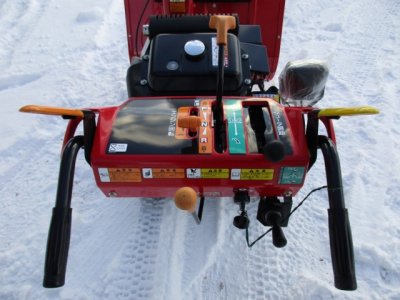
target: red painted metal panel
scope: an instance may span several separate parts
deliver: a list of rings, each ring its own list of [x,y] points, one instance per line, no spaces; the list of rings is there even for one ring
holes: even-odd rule
[[[183,186],[190,186],[202,195],[207,196],[232,196],[236,189],[249,189],[251,196],[280,196],[289,191],[295,195],[303,184],[304,180],[296,184],[280,184],[280,178],[283,167],[302,167],[307,170],[309,159],[305,138],[303,114],[308,109],[284,107],[277,103],[273,102],[284,110],[284,118],[288,127],[286,131],[292,142],[292,154],[286,156],[281,162],[272,162],[266,159],[262,154],[248,152],[243,155],[235,155],[225,152],[221,154],[214,151],[210,154],[138,154],[134,155],[128,154],[107,154],[108,145],[115,120],[118,113],[127,103],[144,99],[131,99],[120,106],[97,109],[99,117],[92,155],[92,166],[97,185],[107,195],[112,195],[122,197],[172,197],[177,189]],[[237,169],[271,170],[273,176],[266,180],[248,179],[232,180],[232,172]],[[103,169],[111,169],[113,168],[126,172],[132,170],[138,173],[126,182],[107,182],[101,179],[100,174]],[[190,178],[186,173],[191,169],[223,169],[228,170],[229,175],[218,178]],[[142,174],[146,168],[153,169],[179,170],[182,175],[182,168],[184,176],[179,175],[172,178],[147,178]],[[144,101],[156,100],[161,98],[148,98]],[[180,99],[184,97],[175,97],[173,99]],[[140,181],[136,176],[140,173]],[[264,101],[274,101],[270,99]],[[257,99],[253,101],[261,101]]]

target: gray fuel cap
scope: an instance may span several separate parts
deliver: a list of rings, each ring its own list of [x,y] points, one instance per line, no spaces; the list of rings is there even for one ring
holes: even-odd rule
[[[184,50],[187,55],[194,58],[199,56],[203,54],[205,50],[205,46],[203,42],[199,40],[191,40],[185,43]]]

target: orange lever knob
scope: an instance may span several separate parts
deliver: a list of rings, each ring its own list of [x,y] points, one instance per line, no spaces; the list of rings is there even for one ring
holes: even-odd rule
[[[180,209],[185,210],[191,213],[195,212],[196,208],[197,200],[197,195],[194,189],[189,187],[183,187],[179,189],[178,189],[175,194],[175,205]]]
[[[197,132],[197,129],[200,127],[201,123],[201,118],[197,116],[186,116],[184,117],[178,118],[178,127],[185,128],[189,128],[189,131],[193,132]]]
[[[218,15],[214,15],[210,17],[209,27],[212,29],[216,29],[217,31],[217,44],[220,45],[227,45],[227,34],[228,30],[235,29],[236,27],[236,21],[235,17],[231,16]]]

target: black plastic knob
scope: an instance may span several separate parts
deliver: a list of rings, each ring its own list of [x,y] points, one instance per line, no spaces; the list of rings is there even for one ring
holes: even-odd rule
[[[239,229],[245,229],[247,228],[249,224],[249,220],[247,216],[242,214],[242,215],[235,216],[233,220],[233,225]]]
[[[277,162],[281,161],[284,157],[285,155],[285,151],[284,146],[282,142],[278,140],[273,140],[266,144],[263,148],[263,152],[266,158],[271,161],[273,162]]]
[[[274,246],[278,248],[281,248],[287,245],[287,240],[285,236],[281,227],[279,226],[274,226],[272,229],[272,241]]]

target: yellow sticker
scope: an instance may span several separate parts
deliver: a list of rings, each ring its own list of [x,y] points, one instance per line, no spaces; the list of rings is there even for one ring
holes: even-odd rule
[[[140,169],[136,168],[108,168],[108,175],[111,183],[112,182],[141,182],[141,174]]]
[[[240,179],[243,180],[272,180],[274,175],[274,169],[241,169],[240,174]]]
[[[229,177],[229,169],[201,169],[201,178],[212,179],[228,179]]]

